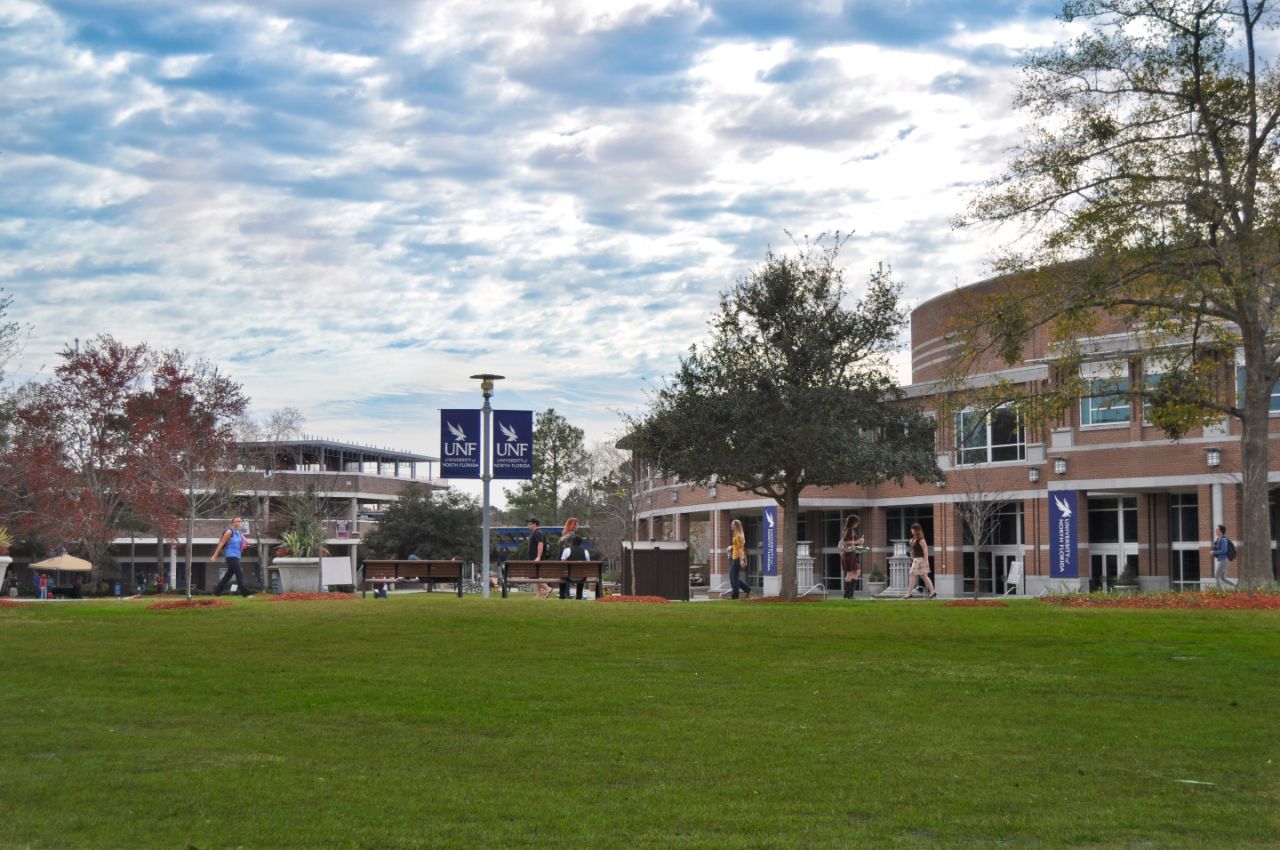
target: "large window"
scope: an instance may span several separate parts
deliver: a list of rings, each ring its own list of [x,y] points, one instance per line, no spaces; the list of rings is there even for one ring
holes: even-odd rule
[[[933,507],[929,505],[891,507],[886,509],[886,538],[885,545],[891,545],[892,541],[907,539],[911,537],[911,525],[917,523],[921,525],[927,543],[932,547],[934,542],[933,535]]]
[[[1243,358],[1243,352],[1238,351],[1236,359],[1236,376],[1237,404],[1242,410],[1245,406],[1245,372]],[[1280,412],[1280,381],[1272,387],[1269,409],[1272,413]]]
[[[1019,501],[1010,501],[997,504],[983,505],[981,511],[966,512],[963,506],[958,508],[964,518],[963,527],[963,545],[974,546],[974,531],[969,520],[970,516],[984,519],[988,529],[982,541],[982,546],[991,546],[1020,545],[1024,539],[1023,503]]]
[[[986,415],[972,410],[961,411],[955,415],[956,457],[957,466],[992,462],[1024,460],[1026,455],[1025,430],[1015,410],[1006,407],[997,409]]]
[[[1169,501],[1170,557],[1170,587],[1175,590],[1199,590],[1200,577],[1199,529],[1197,494],[1191,493],[1170,493]]]
[[[1081,367],[1085,393],[1081,399],[1081,426],[1129,423],[1130,419],[1129,381],[1126,363],[1111,362],[1085,364]]]
[[[1087,499],[1088,519],[1088,543],[1095,544],[1130,542],[1138,542],[1138,522],[1137,501],[1135,497],[1100,497]]]

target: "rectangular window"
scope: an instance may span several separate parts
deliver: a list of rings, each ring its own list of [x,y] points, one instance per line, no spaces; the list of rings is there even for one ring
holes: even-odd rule
[[[929,505],[915,506],[892,507],[886,509],[886,538],[885,545],[891,545],[892,541],[911,538],[911,525],[917,523],[921,525],[927,543],[932,547],[933,541],[933,508]]]
[[[968,465],[993,462],[1024,460],[1026,455],[1025,431],[1018,415],[1012,408],[1002,407],[985,416],[976,411],[966,410],[955,414],[956,458],[957,465]]]
[[[1245,373],[1242,356],[1239,352],[1237,356],[1236,373],[1237,406],[1244,410],[1245,402]],[[1280,382],[1276,383],[1271,392],[1269,410],[1273,413],[1280,412]]]
[[[990,514],[985,511],[975,512],[973,519],[978,519],[977,513],[984,513],[988,526],[982,546],[991,546],[1019,545],[1024,539],[1024,520],[1023,503],[1019,501],[1008,501],[990,507]],[[961,503],[957,508],[963,519],[963,545],[973,547],[975,536],[969,516]]]
[[[1104,543],[1137,542],[1137,506],[1136,497],[1123,497],[1119,498],[1091,498],[1087,499],[1088,521],[1088,543]]]
[[[1081,399],[1081,426],[1128,423],[1130,419],[1129,380],[1127,363],[1111,362],[1081,364],[1081,372],[1084,383],[1084,394]]]
[[[1193,493],[1174,493],[1169,496],[1170,526],[1170,541],[1175,543],[1199,541],[1197,494]]]

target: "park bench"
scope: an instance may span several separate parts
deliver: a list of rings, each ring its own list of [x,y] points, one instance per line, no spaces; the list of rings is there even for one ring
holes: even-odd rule
[[[502,574],[502,596],[506,599],[511,585],[544,583],[549,584],[578,583],[577,598],[582,600],[583,594],[582,582],[594,580],[597,598],[603,594],[603,561],[587,560],[572,561],[568,560],[546,560],[542,561],[510,560],[503,565]]]
[[[427,591],[432,591],[435,582],[455,583],[459,598],[463,595],[465,563],[459,560],[430,560],[404,559],[402,560],[366,560],[364,567],[364,584],[366,591],[371,584],[398,584],[412,581],[425,584]]]

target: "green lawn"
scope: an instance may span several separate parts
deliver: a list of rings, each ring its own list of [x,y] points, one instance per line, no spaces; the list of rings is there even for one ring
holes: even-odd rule
[[[136,602],[69,603],[0,611],[0,848],[356,848],[1197,847],[1280,846],[1280,613],[1069,610],[1028,600],[1005,609],[945,608],[940,603],[686,604],[643,606],[422,594],[375,601],[271,604],[258,597],[225,609],[155,612]]]

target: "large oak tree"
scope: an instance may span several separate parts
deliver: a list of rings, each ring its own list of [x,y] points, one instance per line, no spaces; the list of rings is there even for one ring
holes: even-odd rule
[[[635,422],[625,444],[663,473],[691,482],[717,481],[776,501],[784,512],[780,581],[784,597],[796,596],[795,548],[800,496],[808,488],[854,482],[866,485],[908,477],[930,481],[940,479],[934,444],[934,421],[903,399],[884,357],[896,347],[906,316],[899,300],[900,288],[883,268],[873,273],[861,298],[849,299],[837,258],[843,241],[838,237],[799,244],[794,255],[768,253],[764,262],[721,296],[719,312],[711,319],[711,340],[692,347],[642,418]]]

